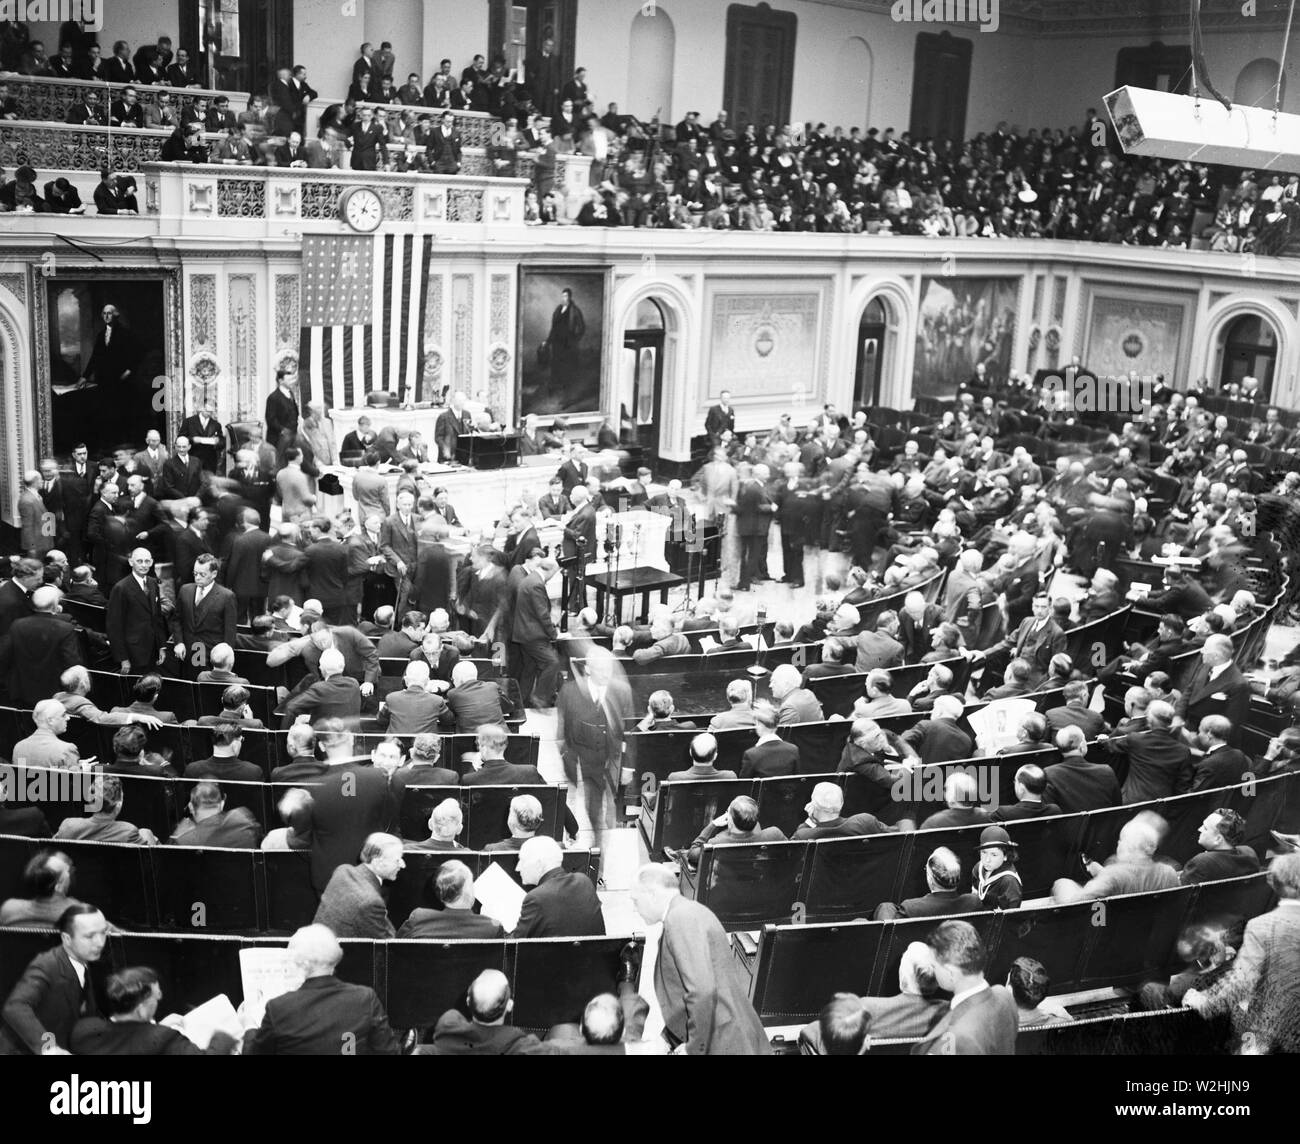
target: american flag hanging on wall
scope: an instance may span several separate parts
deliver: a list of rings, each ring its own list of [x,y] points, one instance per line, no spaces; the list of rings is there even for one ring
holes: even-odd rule
[[[364,405],[366,394],[385,390],[403,402],[424,400],[422,372],[425,290],[430,268],[432,236],[303,235],[302,253],[302,324],[298,365],[306,402],[321,400],[330,408],[345,409]]]

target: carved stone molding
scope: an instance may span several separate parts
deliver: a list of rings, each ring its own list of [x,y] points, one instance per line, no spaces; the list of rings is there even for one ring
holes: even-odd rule
[[[284,349],[292,349],[296,351],[299,341],[301,324],[299,280],[297,274],[276,274],[275,279],[275,335],[277,351]]]
[[[457,274],[452,276],[452,374],[450,380],[451,385],[472,392],[473,383],[474,297],[474,276],[467,274]]]
[[[190,298],[189,302],[190,324],[190,348],[195,351],[215,348],[216,279],[215,275],[195,275],[190,278]]]

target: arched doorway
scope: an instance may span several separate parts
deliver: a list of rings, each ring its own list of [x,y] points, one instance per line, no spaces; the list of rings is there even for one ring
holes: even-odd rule
[[[628,78],[627,106],[621,109],[624,113],[633,115],[647,123],[658,114],[665,121],[672,122],[673,75],[675,60],[675,30],[669,15],[655,5],[648,4],[641,7],[633,18],[629,41],[629,60],[631,68]]]
[[[620,434],[630,443],[642,446],[648,466],[655,468],[660,448],[659,415],[662,403],[668,324],[663,307],[651,297],[639,301],[624,333],[619,393]]]
[[[1244,376],[1254,376],[1259,380],[1261,390],[1267,397],[1271,392],[1278,349],[1276,332],[1270,322],[1258,314],[1243,314],[1225,327],[1220,345],[1222,349],[1219,385],[1221,389],[1230,384],[1239,384]]]
[[[870,408],[879,405],[885,343],[888,326],[888,314],[882,299],[878,296],[869,301],[862,314],[859,325],[856,347],[854,405]]]

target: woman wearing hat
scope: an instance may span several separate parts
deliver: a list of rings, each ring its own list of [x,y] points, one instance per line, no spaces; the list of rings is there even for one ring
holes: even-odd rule
[[[979,859],[973,874],[973,889],[985,908],[1006,910],[1019,908],[1023,898],[1021,880],[1014,864],[1018,848],[1004,828],[991,825],[982,831],[979,846]]]

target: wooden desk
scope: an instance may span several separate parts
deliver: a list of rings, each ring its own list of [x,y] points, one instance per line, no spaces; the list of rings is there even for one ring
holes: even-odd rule
[[[619,623],[622,619],[622,601],[627,595],[641,594],[642,603],[639,618],[641,623],[648,623],[649,599],[651,592],[658,591],[661,603],[667,603],[669,589],[685,583],[685,578],[677,574],[653,567],[640,567],[615,573],[605,572],[590,574],[586,577],[587,584],[595,587],[597,594],[597,613],[603,617],[607,595],[612,593]]]
[[[456,459],[458,463],[480,470],[492,470],[518,466],[520,458],[518,433],[474,433],[457,435]]]

